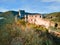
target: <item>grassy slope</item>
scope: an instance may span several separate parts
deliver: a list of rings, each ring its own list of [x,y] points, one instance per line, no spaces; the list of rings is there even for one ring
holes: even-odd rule
[[[39,28],[39,27],[36,28],[35,25],[27,24],[27,26],[28,28],[31,27],[30,29],[26,29],[26,23],[24,23],[24,21],[18,21],[17,24],[12,21],[14,20],[14,14],[12,12],[5,12],[4,14],[0,15],[0,16],[2,16],[6,18],[6,20],[0,21],[3,22],[3,24],[1,24],[1,26],[0,26],[0,45],[15,45],[15,44],[18,45],[19,44],[19,45],[53,45],[53,41],[51,39],[50,36],[48,36],[46,32],[42,32],[38,30],[45,30],[45,28],[42,27]],[[26,29],[26,31],[23,32],[22,30],[25,30]],[[34,31],[34,30],[37,30],[37,31]],[[32,29],[33,26],[33,29]],[[23,29],[23,28],[25,28]],[[13,19],[13,20],[12,19]],[[11,23],[10,22],[11,22]],[[32,31],[33,30],[33,31]]]
[[[4,11],[1,15],[0,13],[0,17],[4,17],[5,19],[5,21],[9,22],[7,23],[12,23],[14,20],[15,15],[18,15],[18,12],[14,11],[9,11],[5,12]]]
[[[60,12],[55,12],[53,13],[47,14],[46,18],[52,20],[50,21],[60,22]]]

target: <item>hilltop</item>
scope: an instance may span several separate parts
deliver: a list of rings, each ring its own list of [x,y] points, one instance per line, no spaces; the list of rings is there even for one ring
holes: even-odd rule
[[[5,22],[6,23],[13,23],[14,21],[14,16],[18,14],[18,12],[16,11],[8,11],[6,12],[2,12],[0,15],[0,17],[4,17]],[[2,22],[3,21],[4,22],[3,20],[1,21],[0,22]],[[1,24],[2,25],[4,23]]]
[[[19,13],[16,11],[9,11],[5,12],[2,12],[0,15],[0,16],[5,17],[9,16],[10,15],[17,15]]]

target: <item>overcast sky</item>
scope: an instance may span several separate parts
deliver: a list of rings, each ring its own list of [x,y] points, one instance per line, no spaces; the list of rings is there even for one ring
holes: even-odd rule
[[[1,11],[5,12],[3,11],[14,10],[20,10],[18,9],[25,10],[27,12],[31,12],[35,13],[33,12],[38,13],[47,13],[56,12],[60,12],[60,0],[1,0],[0,3],[0,13]]]

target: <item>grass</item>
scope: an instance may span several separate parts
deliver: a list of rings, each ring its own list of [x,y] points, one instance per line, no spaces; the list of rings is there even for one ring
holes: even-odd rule
[[[11,23],[9,23],[8,24],[7,23],[5,25],[4,24],[2,28],[0,28],[0,45],[53,45],[53,41],[52,41],[53,40],[47,37],[47,34],[46,31],[47,29],[42,26],[40,26],[40,27],[33,24],[29,24],[29,23],[24,22],[23,20],[18,20],[18,22],[17,23],[13,23],[11,24]],[[28,28],[27,30],[26,28]],[[23,31],[23,30],[25,30]],[[24,28],[24,29],[23,29]],[[25,29],[26,29],[26,30]],[[45,30],[45,31],[44,31]]]

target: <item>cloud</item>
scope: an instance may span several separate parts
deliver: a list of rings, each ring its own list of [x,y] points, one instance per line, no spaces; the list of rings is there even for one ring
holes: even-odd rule
[[[60,0],[40,0],[43,2],[60,2]]]
[[[0,8],[0,12],[4,12],[9,10],[8,9],[2,8]]]
[[[60,6],[56,6],[52,5],[51,6],[47,6],[46,9],[48,10],[44,10],[49,13],[56,12],[60,12],[59,8],[60,10]]]
[[[54,5],[51,5],[49,6],[46,7],[52,10],[56,10],[55,11],[60,9],[60,6]]]
[[[60,6],[49,6],[50,8],[49,9],[56,11],[58,11],[60,8]]]
[[[0,12],[4,12],[12,10],[14,11],[18,11],[19,9],[20,8],[13,9],[1,8],[0,7]]]
[[[5,3],[10,2],[13,3],[11,2],[16,2],[18,0],[1,0],[0,2],[7,2]]]

